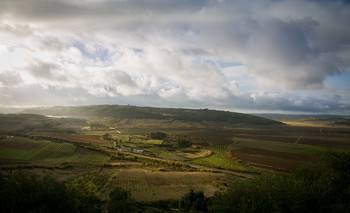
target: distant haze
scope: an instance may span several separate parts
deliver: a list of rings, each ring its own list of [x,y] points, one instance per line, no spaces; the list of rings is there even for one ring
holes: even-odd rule
[[[127,104],[142,106],[203,108],[220,109],[242,112],[273,112],[350,114],[350,5],[348,1],[280,0],[254,0],[250,1],[222,0],[147,0],[143,1],[129,0],[82,0],[78,1],[64,0],[23,0],[9,1],[0,1],[0,108],[66,105]]]

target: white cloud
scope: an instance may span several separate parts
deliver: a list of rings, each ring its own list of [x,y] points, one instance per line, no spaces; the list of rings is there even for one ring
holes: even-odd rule
[[[23,82],[21,76],[16,72],[10,72],[7,71],[0,73],[0,87],[2,86],[6,86],[11,87],[16,86],[22,83]]]
[[[14,104],[15,96],[21,96],[25,93],[17,87],[32,88],[33,92],[45,88],[45,95],[60,96],[54,105],[60,104],[65,97],[62,93],[66,93],[67,103],[93,104],[93,101],[113,103],[130,102],[148,105],[147,101],[175,106],[206,106],[261,109],[296,110],[337,110],[341,104],[347,111],[350,103],[348,99],[332,99],[329,93],[345,97],[348,91],[333,89],[331,93],[324,79],[328,76],[350,71],[350,29],[347,22],[350,18],[349,5],[342,1],[320,2],[303,0],[269,1],[175,1],[117,1],[109,0],[76,2],[72,1],[59,1],[20,0],[0,2],[0,78],[3,95],[3,103]],[[299,91],[314,91],[306,98],[299,94]],[[327,94],[326,101],[312,97]],[[309,109],[307,99],[315,102]],[[228,66],[220,66],[224,61]],[[18,89],[11,90],[14,84]],[[69,91],[75,91],[73,96]]]

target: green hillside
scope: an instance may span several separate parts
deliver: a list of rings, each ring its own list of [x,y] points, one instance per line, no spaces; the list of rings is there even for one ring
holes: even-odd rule
[[[88,116],[105,117],[109,117],[121,119],[150,119],[179,120],[193,122],[202,122],[206,121],[213,122],[223,122],[232,125],[281,125],[283,123],[269,119],[251,115],[226,111],[203,109],[192,109],[170,108],[136,107],[138,106],[120,105],[95,105],[93,106],[80,106],[64,107],[60,106],[43,108],[33,108],[22,111],[24,113],[58,116],[80,116],[84,117]]]

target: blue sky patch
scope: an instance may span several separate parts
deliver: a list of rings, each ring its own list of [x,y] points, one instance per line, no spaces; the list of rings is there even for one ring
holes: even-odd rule
[[[329,84],[333,85],[340,89],[350,89],[350,72],[342,72],[342,73],[338,75],[328,76],[326,77],[325,81]]]
[[[76,42],[73,42],[73,46],[77,48],[81,52],[83,56],[88,58],[90,59],[103,61],[103,62],[108,58],[109,54],[109,53],[108,49],[103,49],[105,48],[98,49],[93,52],[89,52],[84,44],[78,41],[74,41]]]

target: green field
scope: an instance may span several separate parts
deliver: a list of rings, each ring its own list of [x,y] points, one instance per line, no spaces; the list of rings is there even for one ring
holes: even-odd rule
[[[208,148],[213,152],[210,156],[203,158],[199,158],[191,161],[191,162],[211,167],[227,169],[231,170],[244,171],[255,171],[255,169],[240,163],[236,160],[231,157],[228,152],[227,147],[226,145],[216,145]]]
[[[45,140],[41,140],[39,141],[31,139],[20,137],[14,137],[3,140],[0,140],[0,158],[9,159],[23,160],[34,161],[41,161],[64,162],[97,162],[109,160],[109,156],[102,153],[91,150],[85,148],[81,148],[69,143],[55,143]]]
[[[110,181],[112,180],[113,176],[109,176],[109,175],[95,171],[93,172],[89,172],[88,174],[77,177],[70,180],[66,183],[68,187],[85,192],[86,193],[94,193],[99,194],[103,193],[106,189]]]

